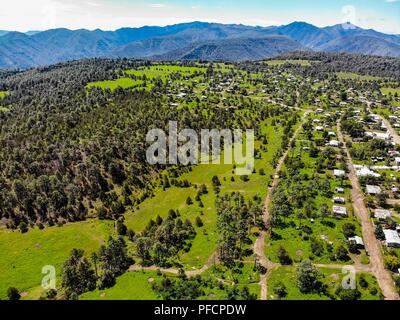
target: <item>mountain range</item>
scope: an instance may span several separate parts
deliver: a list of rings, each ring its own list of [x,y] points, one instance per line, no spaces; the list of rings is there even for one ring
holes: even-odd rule
[[[374,55],[400,57],[400,36],[381,33],[371,29],[367,30],[360,28],[349,23],[322,28],[303,22],[295,22],[285,26],[257,27],[241,25],[193,22],[163,27],[122,28],[115,31],[103,31],[98,29],[91,31],[84,29],[76,30],[62,29],[55,29],[39,32],[35,31],[25,33],[4,31],[0,31],[0,68],[27,68],[51,64],[69,60],[98,57],[118,57],[174,60],[178,59],[197,60],[225,60],[230,61],[253,60],[267,58],[278,54],[301,50],[356,53]]]

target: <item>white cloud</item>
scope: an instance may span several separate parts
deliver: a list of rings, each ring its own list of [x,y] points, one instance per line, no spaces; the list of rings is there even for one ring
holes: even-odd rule
[[[150,4],[150,7],[155,8],[164,8],[167,6],[164,4],[156,3],[154,4]]]

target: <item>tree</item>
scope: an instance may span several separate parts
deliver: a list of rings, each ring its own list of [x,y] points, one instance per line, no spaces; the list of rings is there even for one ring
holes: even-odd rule
[[[345,223],[342,228],[344,236],[347,238],[353,237],[355,236],[356,226],[354,224],[350,223]]]
[[[96,279],[95,272],[91,269],[91,265],[87,258],[84,255],[84,250],[73,249],[70,256],[64,263],[62,269],[62,287],[66,289],[67,294],[69,297],[72,293],[81,294],[85,292],[93,290],[96,286]]]
[[[128,230],[125,224],[121,221],[117,221],[117,231],[118,235],[122,236],[126,236],[127,234],[127,230]]]
[[[327,204],[323,203],[325,204],[321,204],[320,209],[320,214],[323,221],[327,218],[329,217],[330,213],[329,209]]]
[[[198,228],[200,228],[204,226],[204,224],[200,217],[196,217],[195,223]]]
[[[339,245],[341,246],[337,247],[335,255],[338,260],[346,261],[350,260],[350,258],[348,254],[348,251],[343,245]]]
[[[397,257],[393,255],[386,255],[384,259],[385,263],[386,266],[388,270],[394,271],[400,268],[400,259]]]
[[[297,285],[302,293],[318,293],[322,291],[323,287],[321,280],[323,277],[322,273],[314,266],[310,262],[306,260],[301,262],[297,269]]]
[[[192,201],[191,197],[188,197],[186,200],[186,204],[189,206],[193,204],[193,199]]]
[[[214,187],[218,187],[222,185],[221,184],[219,178],[217,176],[213,176],[212,181]]]
[[[133,263],[132,259],[128,257],[127,248],[125,241],[122,237],[115,239],[110,237],[107,244],[101,247],[98,255],[103,269],[105,271],[110,271],[116,276],[123,274],[129,267]]]
[[[361,297],[361,293],[359,290],[355,289],[345,289],[341,287],[339,287],[336,291],[335,293],[338,295],[341,300],[352,301],[359,300]]]
[[[324,250],[324,245],[322,241],[317,239],[313,238],[311,242],[311,250],[314,255],[319,257],[320,256],[323,254]]]
[[[384,234],[382,225],[378,224],[376,227],[375,231],[375,235],[378,240],[384,240],[385,238],[385,234]]]
[[[7,291],[7,295],[8,299],[13,301],[20,300],[21,296],[19,292],[16,288],[12,287],[9,287]]]
[[[384,192],[383,192],[377,195],[377,202],[380,207],[385,207],[386,205],[387,200],[388,198],[388,194]]]
[[[280,246],[278,250],[278,258],[281,264],[284,265],[290,265],[292,264],[292,260],[289,255],[285,248],[282,246]]]
[[[19,228],[21,233],[25,233],[28,232],[28,227],[26,223],[22,221],[19,225]]]
[[[274,290],[273,288],[274,293],[278,299],[281,299],[287,296],[287,289],[285,285],[280,281],[274,286]]]

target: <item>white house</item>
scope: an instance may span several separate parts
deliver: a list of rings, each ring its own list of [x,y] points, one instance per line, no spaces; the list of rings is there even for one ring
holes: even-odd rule
[[[362,238],[358,236],[354,236],[356,237],[349,238],[348,241],[350,242],[354,242],[357,246],[357,247],[361,249],[365,247],[364,243]]]
[[[366,166],[362,166],[361,169],[360,169],[356,171],[356,175],[359,177],[366,177],[370,176],[378,178],[382,176],[380,174],[375,172],[371,170],[367,167]]]
[[[388,230],[388,229],[383,231],[385,236],[386,242],[387,247],[398,248],[400,248],[400,238],[398,233],[394,230]]]
[[[333,211],[334,215],[342,217],[347,217],[348,213],[347,215],[347,209],[346,207],[338,206],[333,206]]]
[[[339,147],[339,143],[340,145],[339,141],[335,140],[331,140],[329,143],[329,146],[334,147]]]
[[[374,215],[375,213],[375,218],[381,221],[386,221],[386,219],[391,217],[391,212],[389,210],[379,209],[375,209]]]
[[[371,195],[378,195],[382,193],[382,189],[378,186],[367,185],[366,187],[367,191],[368,194]]]
[[[341,205],[345,204],[346,200],[345,202],[345,198],[341,197],[334,197],[333,200],[334,203],[337,204],[343,204]]]
[[[340,177],[344,177],[346,174],[344,170],[339,170],[335,169],[333,175],[334,173],[334,176],[338,178]]]
[[[335,189],[336,194],[337,193],[343,194],[345,192],[344,188],[338,187]]]

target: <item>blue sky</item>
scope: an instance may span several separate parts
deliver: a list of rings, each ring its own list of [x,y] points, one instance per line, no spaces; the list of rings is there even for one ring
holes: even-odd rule
[[[400,34],[400,0],[262,0],[244,0],[240,1],[230,0],[36,0],[32,1],[20,0],[7,1],[7,5],[2,6],[0,13],[0,29],[24,31],[64,27],[75,29],[79,28],[113,30],[122,27],[134,27],[146,25],[165,25],[196,20],[201,21],[268,26],[285,24],[295,21],[305,21],[320,26],[326,26],[348,21],[365,28],[372,28],[384,32]]]

